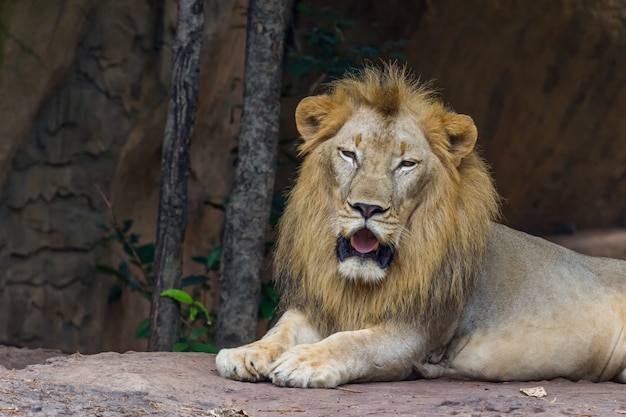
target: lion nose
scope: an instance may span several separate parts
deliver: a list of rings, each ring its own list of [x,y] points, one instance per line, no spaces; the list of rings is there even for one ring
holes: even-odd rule
[[[378,205],[369,204],[363,203],[357,203],[353,204],[350,204],[351,207],[359,212],[364,219],[368,219],[372,217],[372,216],[376,214],[383,213],[388,210]]]

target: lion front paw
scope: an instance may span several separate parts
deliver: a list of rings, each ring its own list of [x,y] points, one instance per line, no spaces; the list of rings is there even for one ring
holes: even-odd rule
[[[241,381],[254,382],[266,380],[269,375],[269,367],[273,360],[280,355],[280,351],[269,346],[261,344],[253,343],[253,344],[231,349],[223,349],[216,355],[216,367],[220,376]]]
[[[333,388],[345,382],[339,364],[315,346],[311,345],[299,345],[282,354],[272,365],[270,372],[269,377],[274,384],[281,386],[309,388]]]

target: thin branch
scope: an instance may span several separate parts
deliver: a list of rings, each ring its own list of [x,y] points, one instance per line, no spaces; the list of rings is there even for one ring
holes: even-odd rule
[[[123,244],[130,249],[132,257],[135,262],[136,266],[140,269],[143,276],[149,286],[153,283],[152,274],[146,269],[133,244],[128,238],[126,234],[120,226],[116,216],[111,202],[107,198],[100,188],[96,184],[95,187],[108,208],[109,213],[111,218],[111,222],[119,236],[122,236]],[[142,288],[141,287],[142,292],[146,291],[146,295],[150,296],[149,292]]]

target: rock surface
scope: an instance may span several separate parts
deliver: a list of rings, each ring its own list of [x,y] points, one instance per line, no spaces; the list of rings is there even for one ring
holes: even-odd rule
[[[161,158],[160,154],[167,104],[170,67],[170,45],[176,19],[176,1],[110,0],[72,0],[57,2],[22,1],[0,2],[0,112],[4,116],[0,125],[0,321],[0,341],[30,347],[47,346],[69,351],[142,350],[146,345],[134,337],[136,327],[149,313],[149,305],[136,293],[125,291],[115,297],[114,278],[97,273],[97,263],[116,267],[120,261],[120,245],[105,246],[103,224],[110,224],[108,210],[99,190],[110,200],[119,221],[134,220],[132,231],[140,236],[140,244],[154,242]],[[207,6],[204,56],[199,88],[201,99],[191,153],[192,165],[189,182],[186,276],[203,270],[187,260],[193,255],[207,255],[221,240],[222,213],[203,203],[208,200],[222,204],[228,192],[238,121],[245,36],[245,18],[235,7],[235,0],[218,0]]]
[[[380,416],[403,415],[422,416],[445,415],[499,416],[506,415],[530,415],[609,416],[626,414],[626,398],[623,385],[614,383],[571,382],[563,380],[517,383],[486,383],[442,380],[357,384],[348,385],[332,390],[316,389],[306,390],[275,387],[269,383],[250,384],[223,379],[216,375],[214,356],[200,353],[104,353],[90,356],[75,355],[50,359],[42,364],[30,366],[22,370],[10,370],[0,367],[0,416],[126,416],[135,415],[162,416],[300,416],[334,416],[371,415]],[[548,394],[543,398],[532,398],[521,393],[520,388],[543,386]]]
[[[21,348],[0,345],[0,368],[4,367],[8,369],[22,369],[29,365],[41,363],[50,358],[64,356],[63,352],[55,349],[47,349],[39,348],[35,349]]]

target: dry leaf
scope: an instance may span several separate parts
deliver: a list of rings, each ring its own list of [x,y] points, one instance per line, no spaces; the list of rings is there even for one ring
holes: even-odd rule
[[[229,407],[222,407],[217,409],[209,410],[209,415],[216,417],[250,417],[248,413],[243,410],[234,409]]]
[[[520,388],[520,391],[530,397],[539,398],[541,398],[547,396],[547,392],[543,386],[537,386],[539,387],[524,388]]]

